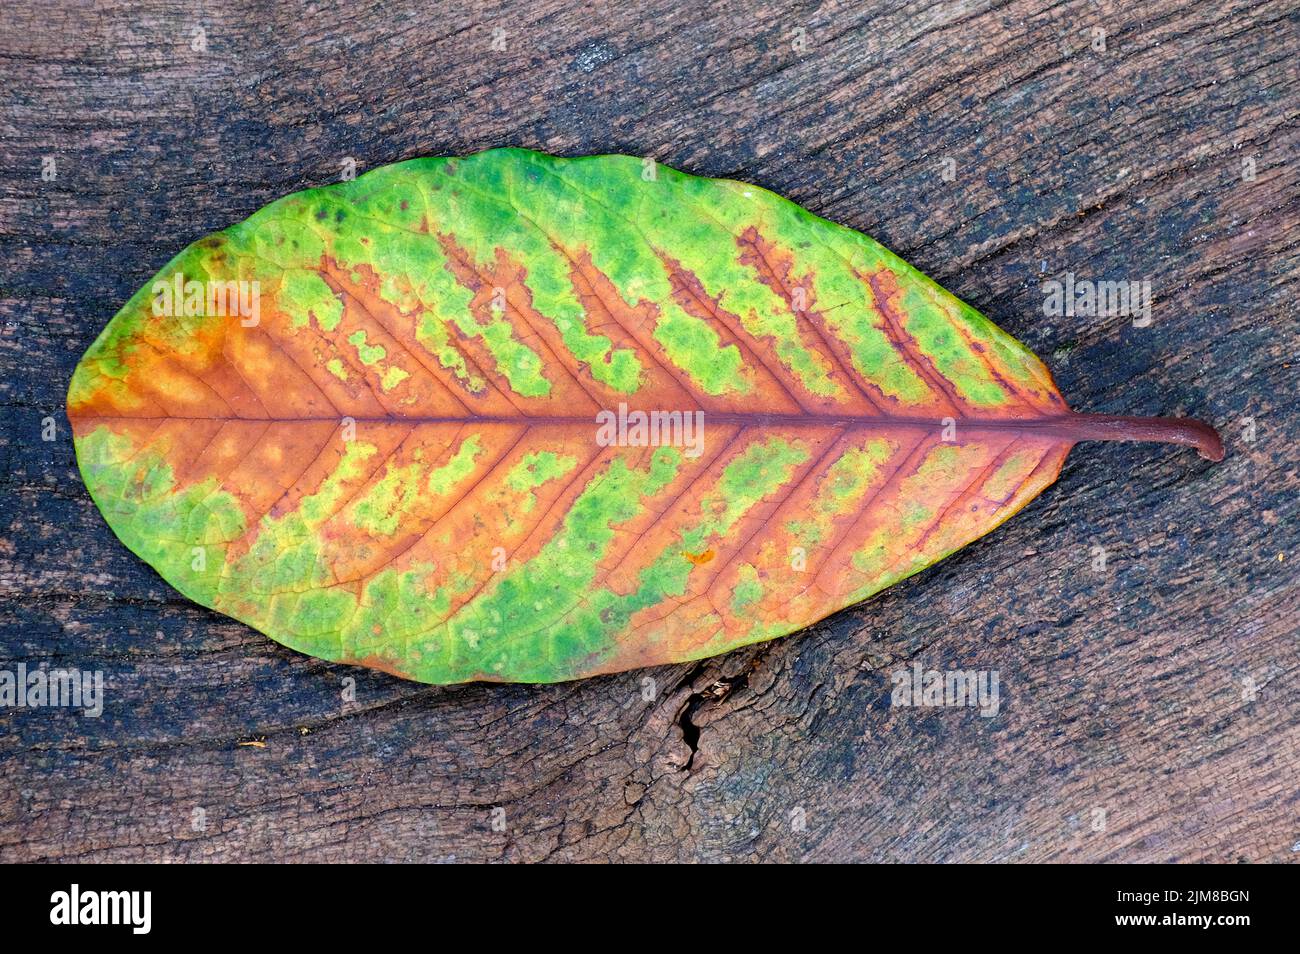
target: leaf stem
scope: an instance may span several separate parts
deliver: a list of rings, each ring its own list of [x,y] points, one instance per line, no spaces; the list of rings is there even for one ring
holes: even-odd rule
[[[1216,462],[1224,459],[1225,453],[1223,442],[1215,429],[1201,420],[1183,417],[1171,418],[1120,416],[1075,413],[1062,420],[1078,440],[1123,441],[1151,441],[1194,447],[1202,458]]]

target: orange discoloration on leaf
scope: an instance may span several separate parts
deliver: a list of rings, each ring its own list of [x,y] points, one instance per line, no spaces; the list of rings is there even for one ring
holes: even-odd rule
[[[359,658],[344,658],[338,661],[348,664],[361,666],[383,672],[396,677],[406,679],[411,677],[403,671],[390,659],[378,654],[370,654]]]
[[[540,349],[544,362],[543,376],[552,388],[545,398],[532,398],[532,405],[552,409],[557,402],[577,413],[593,414],[604,405],[596,399],[575,371],[556,356],[565,352],[558,329],[532,308],[531,297],[523,283],[525,269],[511,262],[505,250],[497,248],[494,262],[486,267],[475,262],[469,252],[462,248],[451,234],[439,234],[438,239],[448,259],[448,268],[462,285],[474,293],[469,307],[482,327],[503,320],[512,326],[511,333],[520,344]],[[498,373],[505,387],[509,387],[508,379]]]
[[[772,413],[797,414],[807,410],[801,404],[799,395],[793,391],[789,376],[770,352],[769,345],[754,340],[744,332],[740,318],[723,307],[719,300],[709,295],[698,278],[678,260],[661,250],[659,257],[668,274],[674,299],[685,313],[710,324],[721,340],[721,348],[736,348],[740,354],[747,391],[755,392],[746,409],[753,410],[755,405],[769,409]]]
[[[588,331],[609,336],[615,348],[628,348],[642,353],[646,358],[643,381],[637,392],[638,400],[646,407],[695,409],[705,407],[718,410],[718,404],[692,391],[687,375],[674,365],[660,342],[656,340],[653,333],[658,321],[658,308],[644,298],[631,305],[609,278],[595,267],[587,249],[574,253],[555,245],[568,263],[570,278],[575,294],[589,316]]]
[[[852,361],[848,347],[827,328],[824,315],[818,310],[811,272],[794,277],[794,257],[790,252],[764,237],[756,226],[748,226],[737,239],[741,263],[753,269],[759,281],[773,290],[797,319],[798,334],[805,347],[824,356],[828,365],[827,377],[838,385],[838,394],[833,399],[807,394],[803,400],[812,402],[821,414],[877,415],[888,399],[874,385],[861,381],[851,371]]]

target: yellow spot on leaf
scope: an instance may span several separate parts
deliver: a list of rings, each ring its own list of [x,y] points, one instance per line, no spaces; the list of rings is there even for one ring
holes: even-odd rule
[[[388,368],[384,373],[381,380],[381,387],[385,392],[389,392],[402,381],[410,376],[407,371],[394,366]]]

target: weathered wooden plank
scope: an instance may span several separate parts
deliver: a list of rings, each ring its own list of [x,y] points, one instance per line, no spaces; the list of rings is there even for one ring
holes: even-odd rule
[[[0,668],[39,663],[104,669],[109,685],[101,719],[59,710],[0,710],[0,859],[487,859],[1286,860],[1294,857],[1300,743],[1296,388],[1300,81],[1293,54],[1300,25],[1292,3],[868,3],[679,5],[661,0],[606,9],[560,0],[523,5],[316,4],[313,14],[262,4],[112,3],[89,15],[81,4],[7,5],[0,14],[0,250],[8,263],[1,286]],[[1057,484],[1006,527],[931,570],[803,635],[705,663],[547,687],[428,688],[304,658],[183,600],[111,538],[80,484],[60,408],[74,361],[123,300],[186,243],[298,188],[336,179],[348,157],[363,169],[415,155],[461,153],[504,143],[570,154],[616,151],[650,156],[693,172],[750,179],[882,240],[1042,354],[1076,408],[1107,413],[1195,413],[1221,426],[1230,451],[1221,466],[1160,448],[1081,445]],[[911,665],[998,671],[1000,713],[890,707],[890,675]],[[1153,322],[1044,315],[1042,281],[1069,272],[1085,280],[1150,280]],[[40,440],[44,417],[56,418],[57,440]]]

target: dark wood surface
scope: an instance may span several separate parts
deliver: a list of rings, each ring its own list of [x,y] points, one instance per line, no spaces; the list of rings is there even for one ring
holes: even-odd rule
[[[293,4],[55,0],[0,8],[0,284],[3,513],[0,517],[0,664],[103,669],[109,686],[101,719],[62,709],[0,709],[0,860],[671,860],[1286,861],[1300,857],[1300,697],[1297,373],[1300,194],[1300,20],[1294,0],[1106,2],[641,3]],[[1221,428],[1229,456],[1218,466],[1169,447],[1085,444],[1074,449],[1058,483],[1007,525],[936,567],[802,634],[705,662],[553,686],[427,687],[306,658],[180,597],[112,537],[76,473],[62,402],[71,367],[122,302],[184,245],[286,193],[335,180],[348,156],[362,170],[413,156],[463,153],[506,143],[566,154],[628,152],[701,174],[752,180],[883,241],[1036,350],[1076,409],[1108,413],[1197,415]],[[999,672],[1001,712],[889,707],[890,673],[913,664]],[[1043,279],[1062,275],[1152,282],[1153,321],[1043,314]],[[45,417],[57,420],[56,441],[40,439]]]

